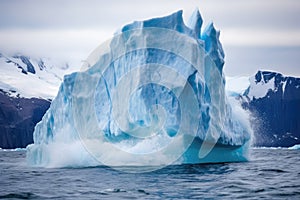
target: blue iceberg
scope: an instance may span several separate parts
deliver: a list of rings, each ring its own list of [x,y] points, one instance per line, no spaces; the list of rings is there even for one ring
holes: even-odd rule
[[[84,64],[81,71],[65,76],[58,93],[41,122],[36,125],[34,133],[34,144],[27,146],[27,160],[32,165],[50,167],[105,165],[113,167],[128,166],[151,166],[155,169],[171,164],[229,162],[246,160],[251,137],[251,131],[246,115],[243,110],[225,95],[225,80],[223,72],[224,54],[219,38],[219,33],[211,23],[201,33],[202,21],[199,11],[195,10],[186,26],[180,11],[165,17],[134,22],[125,26],[109,40],[97,47],[88,58]]]

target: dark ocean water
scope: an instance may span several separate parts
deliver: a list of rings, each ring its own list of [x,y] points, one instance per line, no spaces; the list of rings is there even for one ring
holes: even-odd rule
[[[73,168],[52,169],[31,167],[26,165],[25,151],[8,151],[0,150],[0,199],[239,199],[300,199],[300,150],[278,149],[253,149],[251,161],[247,162],[237,163],[210,164],[171,166],[154,172],[138,174],[130,174],[114,170],[107,167]]]

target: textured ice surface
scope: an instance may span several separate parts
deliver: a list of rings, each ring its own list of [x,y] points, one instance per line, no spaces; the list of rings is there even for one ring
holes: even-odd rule
[[[225,79],[223,74],[224,54],[219,38],[219,33],[211,23],[201,34],[202,19],[197,9],[193,14],[187,25],[183,22],[181,10],[169,16],[131,23],[125,26],[110,40],[99,46],[90,56],[80,72],[65,76],[57,96],[53,101],[50,108],[40,123],[36,126],[34,134],[34,144],[28,147],[27,157],[31,164],[46,166],[89,165],[105,164],[110,166],[131,165],[148,165],[163,166],[174,163],[223,162],[245,160],[244,145],[250,140],[250,129],[241,109],[236,105],[231,105],[225,95]]]

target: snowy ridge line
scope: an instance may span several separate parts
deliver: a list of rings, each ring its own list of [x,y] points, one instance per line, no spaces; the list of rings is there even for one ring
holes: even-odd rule
[[[296,89],[300,88],[300,78],[282,75],[281,73],[269,71],[258,71],[255,76],[253,76],[248,80],[250,80],[250,84],[248,88],[244,93],[243,95],[244,95],[253,100],[253,99],[257,99],[267,97],[269,92],[275,92],[273,93],[282,92],[282,96],[284,96],[287,88],[292,88]]]
[[[49,99],[53,99],[56,95],[58,91],[59,86],[63,79],[63,75],[73,72],[77,68],[70,68],[68,63],[66,62],[55,61],[54,59],[46,58],[35,58],[20,54],[8,55],[0,53],[0,88],[5,92],[11,97],[17,98],[21,97],[28,98],[37,97],[35,98]]]
[[[296,89],[300,88],[300,77],[294,76],[286,76],[278,72],[268,71],[259,70],[255,75],[250,77],[242,76],[226,77],[226,83],[225,88],[228,93],[232,95],[240,95],[247,96],[250,100],[262,98],[266,97],[270,91],[276,92],[281,91],[284,96],[287,87],[291,87],[293,85]]]

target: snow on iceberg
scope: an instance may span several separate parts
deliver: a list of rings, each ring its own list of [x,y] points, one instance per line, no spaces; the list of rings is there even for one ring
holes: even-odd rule
[[[251,130],[246,116],[240,107],[231,103],[225,96],[225,79],[223,74],[224,54],[219,38],[219,33],[211,23],[201,34],[202,19],[197,9],[191,17],[187,26],[183,23],[182,10],[165,17],[136,22],[126,25],[110,40],[101,45],[90,55],[81,71],[65,76],[58,94],[40,123],[35,127],[34,138],[34,144],[27,146],[27,158],[30,164],[39,166],[52,167],[106,165],[114,167],[123,166],[154,166],[151,170],[172,164],[242,161],[247,160],[247,152],[250,141]],[[134,168],[134,173],[138,169],[142,168]]]

